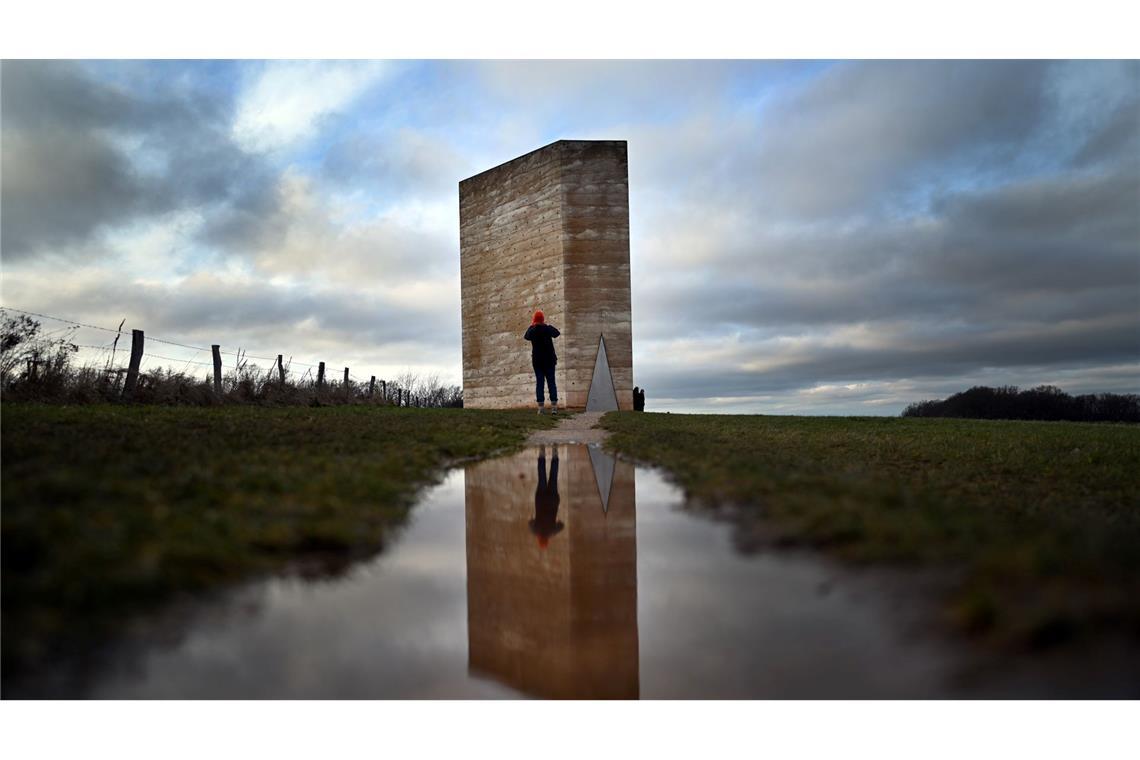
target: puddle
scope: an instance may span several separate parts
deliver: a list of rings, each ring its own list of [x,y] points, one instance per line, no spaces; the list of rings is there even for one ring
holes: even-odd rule
[[[953,661],[935,641],[908,634],[887,594],[811,556],[783,553],[740,554],[732,545],[730,526],[681,509],[682,497],[659,473],[616,460],[595,446],[559,445],[455,469],[415,507],[410,523],[384,553],[331,580],[284,578],[255,582],[184,614],[165,613],[142,643],[130,643],[95,672],[62,681],[56,695],[101,698],[790,698],[948,696]]]

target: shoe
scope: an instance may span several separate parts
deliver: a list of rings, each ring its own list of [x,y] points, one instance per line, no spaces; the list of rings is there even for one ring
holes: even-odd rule
[[[557,415],[558,411],[558,407],[557,407],[556,403],[551,405],[551,414],[553,415]]]
[[[537,413],[540,415],[544,414],[544,405],[540,404],[539,404],[537,408]]]

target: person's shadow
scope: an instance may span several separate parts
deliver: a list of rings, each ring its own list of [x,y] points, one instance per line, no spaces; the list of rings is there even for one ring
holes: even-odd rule
[[[564,529],[564,523],[557,520],[560,499],[558,491],[558,471],[559,463],[557,447],[552,447],[553,454],[548,479],[546,470],[545,445],[539,448],[538,465],[538,484],[535,491],[535,517],[528,523],[532,533],[536,535],[540,547],[545,549],[549,543],[549,539]]]

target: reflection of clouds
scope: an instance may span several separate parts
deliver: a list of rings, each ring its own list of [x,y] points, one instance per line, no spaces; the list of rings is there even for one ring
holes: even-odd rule
[[[942,693],[948,660],[936,647],[904,638],[881,591],[852,581],[848,574],[813,557],[780,553],[742,555],[733,549],[730,524],[704,518],[699,511],[682,510],[679,494],[655,471],[638,472],[638,606],[642,695],[663,698],[796,698],[924,696]],[[837,583],[832,594],[820,595],[821,585]]]
[[[195,609],[174,609],[150,623],[151,635],[93,677],[94,685],[66,695],[127,698],[452,698],[544,696],[679,698],[866,698],[986,695],[988,682],[959,687],[953,680],[961,656],[915,634],[915,623],[930,620],[907,586],[880,586],[874,579],[802,552],[739,553],[732,542],[732,523],[685,506],[681,493],[658,472],[615,461],[609,511],[602,511],[596,470],[585,446],[561,446],[559,484],[567,529],[543,551],[527,530],[536,481],[534,450],[452,471],[441,484],[425,492],[410,521],[382,554],[336,580],[315,582],[290,577],[254,583]]]
[[[134,673],[120,672],[104,681],[94,695],[121,697],[337,697],[494,696],[506,693],[493,683],[469,680],[466,671],[466,595],[463,553],[462,472],[451,473],[443,483],[427,492],[412,521],[386,552],[339,582],[311,584],[295,579],[272,580],[257,588],[244,614],[233,614],[191,630],[176,649],[143,653]]]

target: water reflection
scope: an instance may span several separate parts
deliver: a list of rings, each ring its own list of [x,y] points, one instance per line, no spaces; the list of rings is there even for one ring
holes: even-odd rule
[[[468,468],[465,473],[465,494],[469,669],[474,674],[488,677],[538,697],[635,698],[639,695],[635,481],[633,467],[594,447],[572,446],[548,451],[544,448]],[[559,486],[559,468],[565,473]]]
[[[315,580],[299,575],[256,581],[192,606],[176,606],[125,624],[119,644],[100,654],[98,666],[59,667],[18,684],[4,678],[4,696],[147,698],[466,698],[571,697],[594,698],[859,698],[1103,693],[1102,676],[1078,670],[1075,682],[1055,681],[1037,669],[1007,684],[999,680],[956,681],[962,651],[913,633],[906,623],[920,600],[804,553],[771,552],[743,555],[733,545],[731,526],[683,508],[683,495],[659,473],[616,461],[600,448],[576,445],[532,450],[453,471],[421,496],[406,527],[379,556],[350,566],[342,576]]]
[[[545,446],[542,446],[538,458],[538,482],[534,494],[534,517],[529,523],[530,531],[537,536],[539,546],[544,549],[548,546],[550,537],[564,529],[564,524],[557,520],[560,499],[558,491],[558,474],[559,460],[557,447],[553,447],[553,455],[548,477],[546,466]]]

